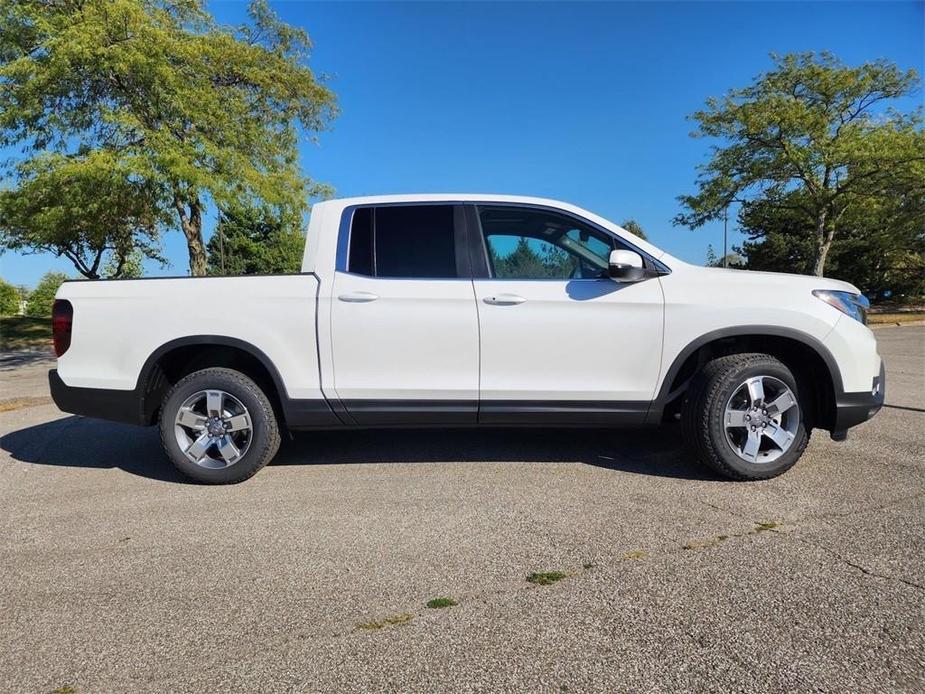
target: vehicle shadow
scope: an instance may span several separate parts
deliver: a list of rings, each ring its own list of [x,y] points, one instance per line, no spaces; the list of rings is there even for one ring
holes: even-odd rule
[[[657,430],[552,429],[406,429],[303,432],[286,441],[271,465],[353,465],[377,463],[492,463],[497,462],[580,463],[622,472],[683,479],[710,480],[720,479],[685,453],[677,426],[668,426]],[[156,427],[143,428],[74,416],[17,430],[0,438],[0,448],[15,460],[40,465],[106,469],[115,468],[146,478],[179,483],[187,482],[167,460],[162,450]]]
[[[101,469],[118,468],[139,476],[163,481],[184,482],[185,478],[165,458],[156,427],[144,428],[76,416],[71,416],[14,431],[0,438],[0,449],[6,452],[15,460],[39,465]]]
[[[498,462],[579,463],[619,471],[655,476],[697,480],[714,480],[721,479],[685,454],[678,426],[667,426],[659,429],[505,428],[453,429],[396,429],[308,432],[298,432],[283,448],[271,465],[321,464],[418,463],[443,462],[487,463]]]
[[[12,371],[25,366],[39,365],[47,363],[51,365],[56,359],[53,353],[46,349],[44,350],[22,350],[16,351],[0,352],[0,372]]]

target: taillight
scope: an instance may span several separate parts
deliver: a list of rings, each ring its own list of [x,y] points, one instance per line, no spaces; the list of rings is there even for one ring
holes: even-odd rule
[[[73,317],[73,309],[72,305],[69,301],[65,300],[56,299],[53,304],[52,321],[52,328],[55,354],[59,357],[63,355],[69,348],[71,340]]]

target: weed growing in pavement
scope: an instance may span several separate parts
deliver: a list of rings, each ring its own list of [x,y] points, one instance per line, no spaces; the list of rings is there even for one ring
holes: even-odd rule
[[[527,581],[539,585],[549,585],[567,577],[566,573],[555,571],[550,572],[537,572],[529,574],[526,578]]]
[[[732,535],[717,535],[716,537],[705,540],[691,542],[682,546],[683,550],[688,550],[701,549],[715,546],[732,537],[744,537],[761,533],[762,532],[774,530],[782,525],[775,521],[769,521],[757,523],[753,529],[745,532]]]

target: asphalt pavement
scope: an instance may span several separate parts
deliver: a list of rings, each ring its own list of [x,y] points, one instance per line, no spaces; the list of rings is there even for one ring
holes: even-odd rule
[[[887,366],[887,407],[839,445],[817,430],[801,462],[781,478],[757,483],[729,483],[700,468],[685,452],[675,427],[647,431],[539,430],[341,432],[306,435],[287,445],[274,463],[243,485],[206,488],[182,481],[162,455],[156,431],[63,415],[49,401],[45,373],[54,363],[45,353],[0,355],[0,690],[12,692],[299,692],[371,691],[544,692],[621,691],[925,692],[925,327],[901,327],[876,332]],[[527,582],[529,573],[565,574],[547,585]],[[438,596],[459,604],[440,610],[424,606]]]

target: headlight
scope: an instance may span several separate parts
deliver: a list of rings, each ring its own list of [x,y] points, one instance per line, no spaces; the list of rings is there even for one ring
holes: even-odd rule
[[[867,311],[870,305],[869,299],[862,295],[844,291],[826,290],[813,290],[813,295],[822,300],[865,325],[867,324]]]

